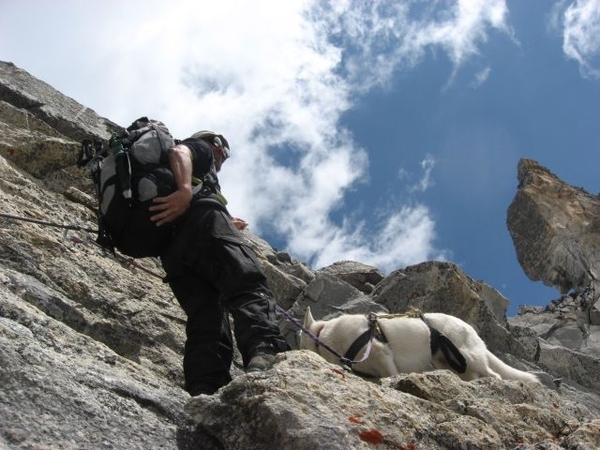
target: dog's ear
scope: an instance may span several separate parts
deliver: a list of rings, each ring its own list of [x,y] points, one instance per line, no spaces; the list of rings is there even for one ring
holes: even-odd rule
[[[309,306],[307,306],[304,317],[304,325],[303,323],[304,328],[309,329],[311,328],[315,321],[313,317]]]
[[[300,333],[300,337],[299,348],[313,351],[319,353],[317,344],[314,339],[314,335],[319,336],[320,332],[324,328],[325,324],[324,322],[315,321],[313,317],[309,306],[305,311],[303,327],[306,332],[302,331]]]

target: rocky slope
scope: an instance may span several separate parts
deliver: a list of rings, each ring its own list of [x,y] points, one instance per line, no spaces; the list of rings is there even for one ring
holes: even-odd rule
[[[94,235],[79,228],[95,228],[91,186],[85,173],[73,166],[81,138],[91,136],[106,138],[117,126],[9,63],[0,63],[0,384],[0,447],[10,449],[152,449],[313,449],[327,448],[434,449],[451,448],[594,449],[600,446],[598,307],[592,275],[596,253],[587,244],[580,250],[558,245],[535,202],[542,197],[547,208],[559,208],[564,196],[551,197],[560,179],[512,205],[508,221],[524,270],[534,279],[551,280],[552,284],[576,288],[541,309],[523,307],[517,318],[505,319],[508,301],[489,285],[474,280],[450,262],[427,262],[385,275],[359,262],[343,261],[316,272],[247,231],[246,238],[257,251],[281,307],[300,320],[307,304],[317,318],[347,312],[387,311],[400,313],[411,307],[454,314],[474,325],[493,352],[517,368],[539,372],[546,384],[534,385],[489,379],[466,383],[447,371],[408,374],[377,381],[362,379],[307,352],[294,350],[281,355],[273,368],[263,373],[245,374],[234,366],[234,381],[213,396],[202,396],[191,402],[182,387],[181,359],[186,319],[163,280],[160,265],[155,259],[133,260],[105,254],[93,243]],[[560,241],[587,242],[594,227],[585,227],[581,214]],[[279,323],[292,347],[296,348],[298,328],[284,315]],[[548,237],[540,242],[527,234],[528,216]],[[519,179],[535,179],[526,175],[540,166],[530,162],[520,165]],[[551,255],[560,247],[576,257],[577,264]],[[523,198],[524,181],[515,198]],[[561,279],[554,275],[561,263]]]

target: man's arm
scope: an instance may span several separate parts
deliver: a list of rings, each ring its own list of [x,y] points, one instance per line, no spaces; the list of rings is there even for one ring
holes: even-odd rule
[[[154,205],[148,209],[156,214],[151,216],[151,220],[159,226],[170,222],[174,220],[184,213],[188,209],[192,196],[192,157],[190,149],[181,143],[168,150],[169,165],[175,179],[177,190],[173,193],[164,197],[157,197],[153,199]]]

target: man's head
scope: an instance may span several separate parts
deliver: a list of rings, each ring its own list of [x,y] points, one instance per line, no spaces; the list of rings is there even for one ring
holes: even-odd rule
[[[191,138],[204,140],[210,147],[212,149],[215,160],[215,166],[217,171],[220,171],[221,167],[225,160],[229,158],[230,152],[228,141],[226,140],[224,136],[208,130],[202,130],[192,135]]]

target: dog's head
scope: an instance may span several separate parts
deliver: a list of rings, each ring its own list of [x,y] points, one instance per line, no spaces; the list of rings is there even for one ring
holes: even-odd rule
[[[305,313],[303,327],[305,329],[300,331],[299,349],[306,349],[317,352],[317,344],[313,338],[307,333],[303,330],[306,330],[314,336],[318,336],[320,332],[324,326],[324,323],[320,321],[315,321],[313,317],[311,312],[310,307],[307,307]]]

